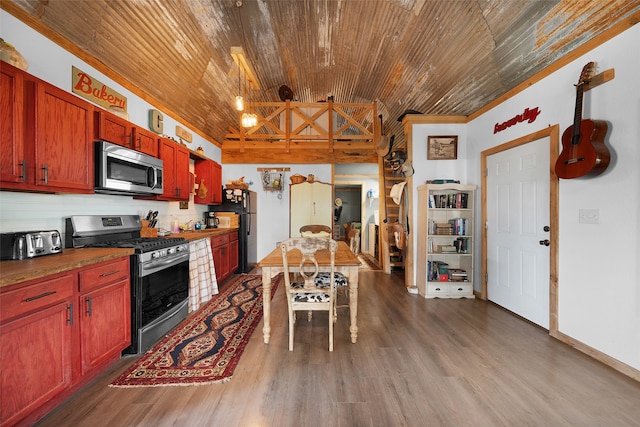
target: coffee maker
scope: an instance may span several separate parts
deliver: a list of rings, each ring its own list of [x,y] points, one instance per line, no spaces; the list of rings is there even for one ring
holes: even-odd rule
[[[217,228],[219,224],[219,218],[216,217],[216,212],[215,212],[209,211],[211,212],[205,212],[204,217],[204,222],[206,226],[206,228]]]

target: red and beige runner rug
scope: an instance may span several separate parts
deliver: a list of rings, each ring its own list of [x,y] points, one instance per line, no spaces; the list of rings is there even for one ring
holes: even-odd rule
[[[260,275],[240,275],[224,286],[219,294],[179,325],[114,381],[109,386],[114,387],[143,387],[201,385],[229,381],[249,339],[263,316],[262,280]],[[275,292],[282,276],[278,276],[273,282],[272,297]]]

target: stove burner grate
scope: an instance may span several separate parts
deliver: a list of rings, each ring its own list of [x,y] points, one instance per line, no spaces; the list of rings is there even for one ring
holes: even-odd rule
[[[179,238],[132,238],[134,239],[117,240],[113,240],[89,244],[85,247],[104,248],[133,248],[140,252],[144,252],[154,250],[166,248],[188,243],[187,239]]]

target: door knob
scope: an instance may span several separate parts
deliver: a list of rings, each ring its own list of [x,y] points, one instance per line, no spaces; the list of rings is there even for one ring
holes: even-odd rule
[[[548,226],[544,226],[543,230],[546,232],[549,232],[550,231],[550,227]]]
[[[550,245],[550,241],[547,239],[539,241],[540,246],[541,245],[548,246]]]

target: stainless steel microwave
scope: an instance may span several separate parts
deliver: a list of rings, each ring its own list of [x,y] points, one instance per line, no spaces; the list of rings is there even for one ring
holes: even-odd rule
[[[95,141],[95,193],[134,195],[150,195],[163,193],[163,161],[159,159],[128,148],[104,141]]]

